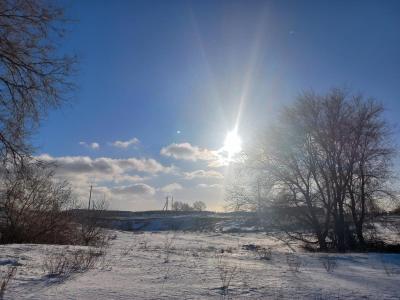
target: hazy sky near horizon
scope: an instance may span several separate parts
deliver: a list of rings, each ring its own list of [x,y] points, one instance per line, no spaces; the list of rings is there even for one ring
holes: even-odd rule
[[[78,72],[74,79],[79,88],[70,103],[59,110],[51,112],[34,138],[38,153],[42,158],[59,163],[59,174],[70,180],[80,200],[87,200],[90,184],[94,185],[95,199],[107,198],[110,208],[128,210],[161,209],[166,194],[172,194],[176,200],[191,202],[198,200],[204,201],[210,209],[221,209],[224,204],[224,186],[230,168],[222,165],[216,152],[223,147],[226,134],[236,126],[244,146],[251,141],[252,135],[274,118],[283,104],[292,102],[301,91],[311,89],[323,93],[335,86],[343,86],[379,100],[387,107],[386,115],[392,123],[397,122],[400,112],[400,1],[92,1],[78,1],[66,0],[61,2],[70,18],[77,21],[69,25],[67,36],[60,48],[61,52],[76,53],[80,60]]]

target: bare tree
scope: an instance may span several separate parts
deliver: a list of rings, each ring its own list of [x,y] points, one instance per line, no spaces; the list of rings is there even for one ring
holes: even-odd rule
[[[317,191],[319,186],[324,186],[320,176],[315,167],[317,149],[313,148],[314,144],[309,133],[310,128],[307,119],[301,119],[304,115],[298,111],[303,107],[295,107],[291,109],[287,108],[282,115],[278,126],[271,128],[266,139],[260,140],[261,144],[250,152],[247,162],[250,168],[256,171],[259,175],[268,174],[269,185],[273,186],[269,199],[271,199],[275,207],[280,206],[284,208],[286,213],[286,221],[293,218],[311,228],[316,237],[321,249],[326,249],[326,237],[328,233],[328,229],[325,225],[326,221],[320,218],[322,206]],[[313,242],[298,232],[297,237],[309,243]],[[324,216],[328,218],[330,211],[325,211]],[[329,204],[325,207],[329,209]]]
[[[5,226],[0,222],[2,230],[1,242],[36,241],[48,242],[65,241],[63,235],[74,225],[68,221],[66,210],[73,203],[67,182],[57,182],[53,177],[53,169],[34,161],[31,156],[33,150],[29,139],[49,110],[58,107],[66,101],[74,87],[70,80],[76,61],[76,57],[63,55],[58,46],[65,33],[64,26],[66,21],[62,7],[56,7],[54,2],[45,0],[2,0],[0,4],[0,165],[0,209],[6,217]]]
[[[352,132],[357,143],[353,147],[354,165],[351,169],[351,174],[347,188],[349,199],[348,204],[353,220],[358,241],[363,247],[365,243],[363,231],[363,226],[368,216],[373,216],[377,206],[377,200],[385,198],[388,199],[395,199],[395,194],[388,184],[393,176],[391,168],[392,160],[394,152],[390,137],[391,133],[387,124],[381,117],[383,110],[382,106],[372,101],[361,102],[358,98],[355,103],[357,110],[350,123]]]
[[[280,219],[290,222],[294,220],[311,230],[315,239],[310,239],[304,230],[296,232],[293,228],[287,233],[308,243],[317,243],[320,249],[328,249],[328,244],[340,251],[359,245],[364,245],[363,228],[367,213],[383,199],[387,199],[394,194],[386,187],[390,177],[393,152],[390,135],[390,128],[382,116],[383,108],[374,100],[364,100],[360,95],[351,95],[340,89],[334,89],[322,96],[311,92],[302,94],[293,105],[285,108],[277,124],[259,139],[260,143],[254,148],[249,150],[245,161],[247,169],[256,174],[254,178],[265,178],[268,188],[268,197],[264,197],[268,206],[277,208],[281,215]],[[355,237],[352,228],[356,231]]]
[[[264,194],[263,191],[261,183],[261,181],[254,177],[252,172],[248,172],[247,166],[240,163],[233,163],[232,161],[230,168],[234,175],[231,179],[230,177],[228,183],[226,190],[227,204],[226,208],[229,210],[238,211],[256,211],[261,209],[262,203],[261,199]]]
[[[193,210],[198,211],[202,211],[206,210],[206,204],[202,201],[195,201],[192,206],[193,206]]]
[[[175,211],[180,211],[183,203],[179,201],[174,201],[172,204],[171,209]]]
[[[61,56],[56,46],[59,38],[63,36],[64,32],[62,24],[65,20],[62,9],[54,6],[52,1],[30,0],[2,0],[0,4],[0,158],[3,162],[9,159],[18,160],[29,154],[31,149],[27,139],[39,124],[42,117],[46,115],[48,109],[58,107],[65,100],[73,85],[68,79],[73,71],[73,66],[76,61],[75,57]]]
[[[187,203],[179,201],[174,201],[174,203],[172,205],[172,209],[176,211],[193,211],[193,207],[191,206]]]

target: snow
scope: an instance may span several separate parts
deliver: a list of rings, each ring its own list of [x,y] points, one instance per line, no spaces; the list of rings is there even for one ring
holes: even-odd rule
[[[261,233],[245,233],[153,232],[138,233],[117,231],[111,231],[115,238],[111,241],[107,253],[94,268],[84,273],[76,274],[62,281],[47,277],[43,269],[43,261],[51,254],[65,248],[72,252],[76,247],[66,246],[22,244],[0,245],[0,270],[4,271],[10,265],[19,265],[16,278],[12,281],[5,295],[5,299],[194,299],[220,299],[224,294],[220,277],[222,269],[232,276],[232,280],[225,296],[231,299],[400,299],[400,254],[357,253],[337,254],[307,253],[292,245],[295,252],[279,240]],[[242,246],[251,244],[272,249],[272,256],[270,260],[260,258],[255,251],[247,250]],[[327,256],[337,265],[330,273],[326,270],[323,263]],[[290,264],[294,257],[300,264],[298,272]]]

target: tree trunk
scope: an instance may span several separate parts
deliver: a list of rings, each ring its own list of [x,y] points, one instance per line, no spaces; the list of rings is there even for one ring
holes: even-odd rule
[[[355,225],[357,237],[359,243],[361,247],[364,247],[365,245],[365,240],[363,234],[363,222],[357,222]]]
[[[318,241],[319,247],[321,251],[327,251],[328,249],[326,241],[326,235],[322,234],[323,233],[318,233]]]
[[[338,217],[336,221],[336,234],[338,239],[337,250],[340,252],[345,252],[346,248],[345,241],[345,225],[343,203],[339,203],[339,212]]]

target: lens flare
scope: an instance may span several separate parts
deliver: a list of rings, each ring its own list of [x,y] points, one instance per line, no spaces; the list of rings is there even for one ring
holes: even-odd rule
[[[231,160],[235,154],[239,153],[242,149],[242,141],[240,137],[237,133],[236,131],[232,131],[228,132],[224,141],[224,145],[223,150],[227,152],[228,156],[228,160]]]

